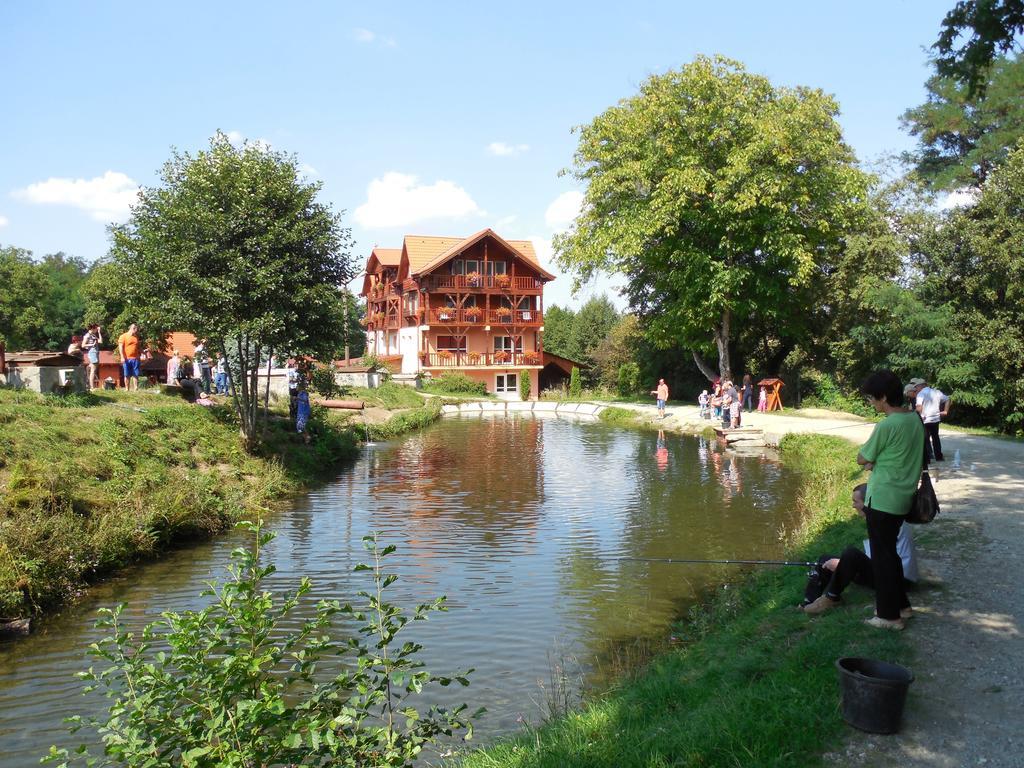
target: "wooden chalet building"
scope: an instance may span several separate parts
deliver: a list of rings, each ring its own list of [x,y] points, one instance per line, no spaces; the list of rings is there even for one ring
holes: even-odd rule
[[[488,228],[466,239],[406,235],[401,249],[374,248],[368,259],[361,295],[366,298],[368,351],[380,355],[401,355],[403,374],[428,372],[435,376],[453,369],[485,383],[488,391],[508,399],[517,399],[520,372],[529,371],[532,397],[538,396],[539,374],[545,363],[543,348],[543,288],[554,276],[541,267],[530,241],[507,241]]]

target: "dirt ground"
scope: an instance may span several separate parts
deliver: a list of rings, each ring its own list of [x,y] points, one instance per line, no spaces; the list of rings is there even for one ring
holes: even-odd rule
[[[958,768],[965,766],[1024,767],[1024,589],[1016,580],[1016,569],[1024,565],[1024,442],[959,434],[946,429],[941,432],[945,462],[935,464],[931,473],[942,511],[932,524],[914,529],[923,581],[911,595],[915,613],[904,632],[915,647],[914,682],[910,688],[902,732],[889,736],[868,735],[851,728],[841,749],[825,755],[825,764],[862,768],[898,765],[911,768]],[[779,435],[789,432],[832,434],[860,443],[868,438],[873,425],[846,415],[825,411],[801,411],[801,415],[747,414],[743,423]],[[699,419],[696,406],[669,406],[665,428],[689,429],[709,424]],[[654,406],[627,406],[655,416]],[[959,451],[959,467],[953,459]]]

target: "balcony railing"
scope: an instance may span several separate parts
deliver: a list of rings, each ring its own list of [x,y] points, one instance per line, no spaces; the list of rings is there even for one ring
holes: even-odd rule
[[[497,289],[513,292],[539,292],[543,287],[543,282],[537,278],[526,276],[489,275],[476,278],[470,278],[464,275],[429,275],[422,284],[426,291],[452,290]]]
[[[491,352],[487,353],[467,352],[443,352],[420,353],[421,362],[424,367],[435,368],[457,368],[499,366],[511,367],[516,366],[541,366],[541,352]]]
[[[367,317],[365,324],[369,327],[371,326],[376,329],[397,329],[401,327],[401,318],[397,315],[393,314],[385,315],[378,314]]]
[[[481,308],[432,308],[426,314],[426,322],[433,324],[472,325],[514,325],[539,326],[543,324],[543,313],[533,310],[510,310],[503,312],[499,310],[485,310]]]

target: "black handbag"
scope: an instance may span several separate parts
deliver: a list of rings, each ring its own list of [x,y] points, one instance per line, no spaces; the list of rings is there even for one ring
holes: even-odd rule
[[[931,522],[940,511],[940,506],[928,472],[923,470],[919,487],[913,496],[910,510],[904,521],[913,524],[926,524]]]

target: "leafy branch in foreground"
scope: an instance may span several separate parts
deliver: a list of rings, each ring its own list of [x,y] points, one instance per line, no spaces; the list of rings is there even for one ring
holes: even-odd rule
[[[44,762],[68,766],[78,762],[99,766],[211,768],[260,768],[275,766],[409,767],[425,746],[444,736],[472,737],[472,722],[483,710],[468,716],[465,703],[450,710],[432,706],[422,715],[410,702],[431,684],[468,686],[467,672],[450,678],[431,675],[416,657],[422,646],[414,642],[395,643],[408,622],[426,620],[431,612],[444,610],[445,597],[418,606],[407,616],[400,607],[385,601],[384,592],[398,576],[382,572],[382,559],[396,550],[393,546],[380,547],[374,535],[363,538],[373,565],[358,564],[354,570],[371,572],[374,589],[358,593],[365,603],[357,607],[324,600],[317,603],[314,617],[301,621],[294,614],[313,587],[305,577],[294,591],[277,598],[260,584],[277,569],[260,563],[261,550],[274,538],[255,523],[241,523],[255,538],[254,546],[233,551],[228,582],[202,592],[214,600],[201,611],[170,612],[144,628],[138,638],[124,627],[121,607],[103,610],[98,625],[112,634],[90,647],[90,654],[107,666],[80,673],[88,692],[100,691],[114,700],[105,719],[70,717],[72,733],[86,727],[96,732],[103,744],[103,757],[92,756],[85,744],[73,752],[52,747]],[[358,633],[339,643],[331,637],[332,620],[339,615],[358,624]],[[320,665],[344,669],[331,678],[317,673]]]

